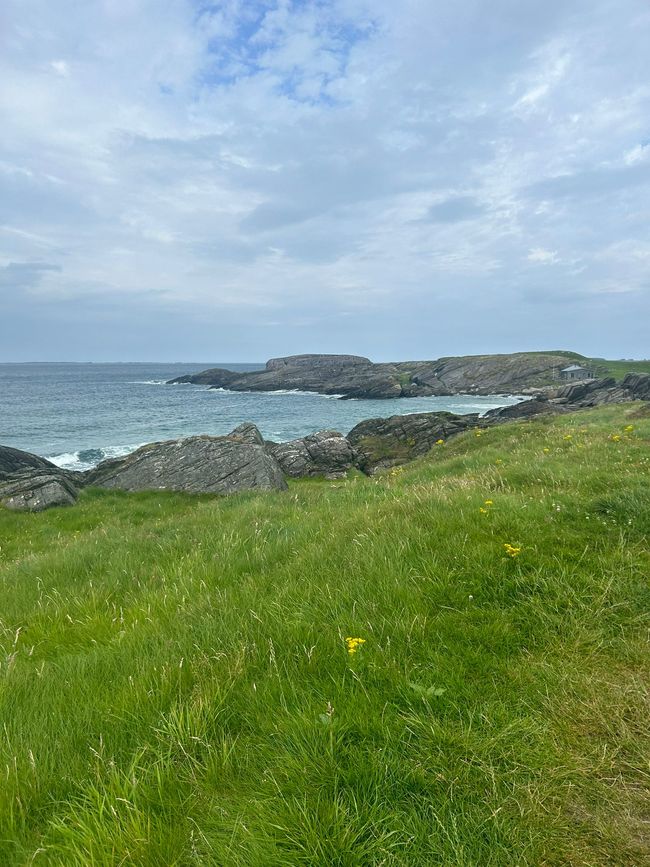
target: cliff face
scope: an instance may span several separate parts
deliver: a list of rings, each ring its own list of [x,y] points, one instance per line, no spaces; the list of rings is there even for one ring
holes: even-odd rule
[[[240,373],[217,368],[171,380],[172,384],[185,383],[204,384],[236,391],[271,391],[293,389],[340,395],[345,398],[391,398],[472,393],[476,394],[515,393],[527,389],[541,388],[552,384],[554,372],[576,360],[574,355],[535,353],[516,353],[508,355],[465,356],[426,361],[387,363],[374,363],[365,357],[345,355],[303,355],[272,359],[268,361],[264,370]]]

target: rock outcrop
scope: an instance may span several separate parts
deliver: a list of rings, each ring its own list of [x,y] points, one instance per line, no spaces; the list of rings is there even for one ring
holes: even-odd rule
[[[84,475],[84,484],[93,486],[130,491],[160,489],[198,493],[217,493],[226,494],[247,490],[285,490],[286,482],[278,462],[266,452],[263,445],[252,441],[254,434],[250,425],[244,438],[237,434],[222,437],[198,436],[146,445],[125,457],[104,461]]]
[[[59,473],[60,469],[46,459],[30,453],[6,446],[0,445],[0,480],[4,479],[18,473],[28,470],[36,470],[48,473]]]
[[[32,468],[15,474],[0,482],[0,503],[7,508],[14,510],[38,512],[54,506],[72,505],[77,500],[78,491],[65,473],[51,473],[46,470]]]
[[[239,391],[303,390],[349,398],[374,398],[378,399],[471,393],[475,394],[516,393],[522,389],[539,388],[551,385],[558,370],[575,360],[575,355],[537,353],[517,353],[509,355],[467,356],[426,361],[387,363],[374,363],[365,357],[344,355],[303,355],[270,359],[263,370],[240,373],[217,368],[171,380],[169,384],[192,383]]]
[[[355,464],[358,455],[349,440],[337,431],[322,431],[303,438],[281,443],[266,442],[266,449],[278,462],[285,475],[295,478],[321,476],[331,479],[342,478]]]
[[[405,463],[426,453],[440,441],[480,424],[479,414],[457,415],[446,412],[422,413],[371,419],[362,422],[353,428],[346,437],[357,452],[357,465],[364,473],[371,474],[379,470]]]
[[[650,373],[628,373],[620,383],[613,378],[604,378],[569,384],[561,388],[555,393],[554,402],[558,404],[563,404],[570,408],[578,408],[591,407],[605,404],[627,402],[638,400],[650,400]]]
[[[510,405],[496,408],[490,410],[485,413],[484,418],[486,423],[493,422],[497,423],[506,421],[526,419],[545,414],[556,414],[562,411],[562,408],[554,402],[550,401],[546,396],[538,396],[535,398]]]

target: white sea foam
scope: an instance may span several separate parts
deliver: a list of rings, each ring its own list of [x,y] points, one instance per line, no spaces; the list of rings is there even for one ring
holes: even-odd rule
[[[102,461],[110,458],[121,457],[134,451],[146,443],[139,443],[133,445],[113,446],[98,448],[90,448],[51,456],[47,459],[60,468],[73,471],[84,471],[92,468]]]

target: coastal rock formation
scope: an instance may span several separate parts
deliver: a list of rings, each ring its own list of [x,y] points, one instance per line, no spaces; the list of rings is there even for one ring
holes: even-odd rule
[[[22,472],[26,470],[36,470],[48,473],[56,473],[60,472],[59,468],[47,460],[36,455],[6,446],[0,445],[0,480],[7,478],[16,473]]]
[[[357,465],[364,473],[371,474],[379,470],[405,463],[426,453],[440,441],[480,424],[479,414],[457,415],[446,412],[422,413],[371,419],[362,422],[353,428],[346,437],[357,452]]]
[[[327,478],[332,479],[344,477],[348,470],[354,466],[357,456],[356,452],[347,438],[337,431],[322,431],[303,438],[278,444],[267,442],[266,449],[278,462],[282,470],[286,475],[294,478],[323,475]]]
[[[216,493],[227,494],[245,490],[285,490],[286,483],[278,462],[259,444],[231,435],[222,437],[198,436],[146,445],[125,457],[104,461],[84,475],[84,484],[107,488],[134,491],[161,489],[198,493]]]
[[[46,470],[32,468],[15,474],[4,481],[0,481],[0,503],[7,508],[19,511],[28,511],[37,512],[54,506],[71,505],[75,502],[78,496],[78,491],[65,473],[50,473]]]
[[[564,404],[570,408],[580,408],[596,406],[604,404],[626,402],[637,400],[650,400],[650,373],[628,373],[620,383],[613,378],[605,378],[586,381],[567,385],[557,391],[553,402]]]
[[[228,436],[230,439],[237,440],[241,442],[255,445],[264,446],[265,442],[259,430],[255,424],[248,422],[244,422],[235,428]]]
[[[559,370],[575,359],[575,355],[536,353],[517,353],[509,355],[468,356],[427,361],[388,363],[374,363],[365,357],[345,355],[303,355],[270,359],[263,370],[240,373],[217,368],[170,380],[170,384],[191,383],[239,391],[301,390],[352,398],[375,398],[379,399],[469,393],[480,394],[515,393],[525,388],[539,388],[551,385]]]
[[[621,385],[630,392],[635,400],[650,400],[650,373],[628,373],[622,381]]]
[[[531,418],[543,414],[556,414],[562,411],[561,407],[554,402],[550,401],[545,395],[540,395],[535,398],[510,405],[496,408],[490,410],[485,413],[484,418],[486,422],[501,422]]]

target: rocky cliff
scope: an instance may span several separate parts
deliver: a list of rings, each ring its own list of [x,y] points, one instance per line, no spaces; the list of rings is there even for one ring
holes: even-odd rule
[[[552,385],[558,370],[575,361],[575,354],[517,353],[506,355],[461,356],[428,361],[374,363],[365,357],[346,355],[301,355],[269,360],[263,370],[241,373],[218,368],[203,371],[171,380],[169,384],[192,383],[239,391],[271,391],[291,389],[339,395],[345,398],[388,398],[430,396],[434,395],[514,393]]]

